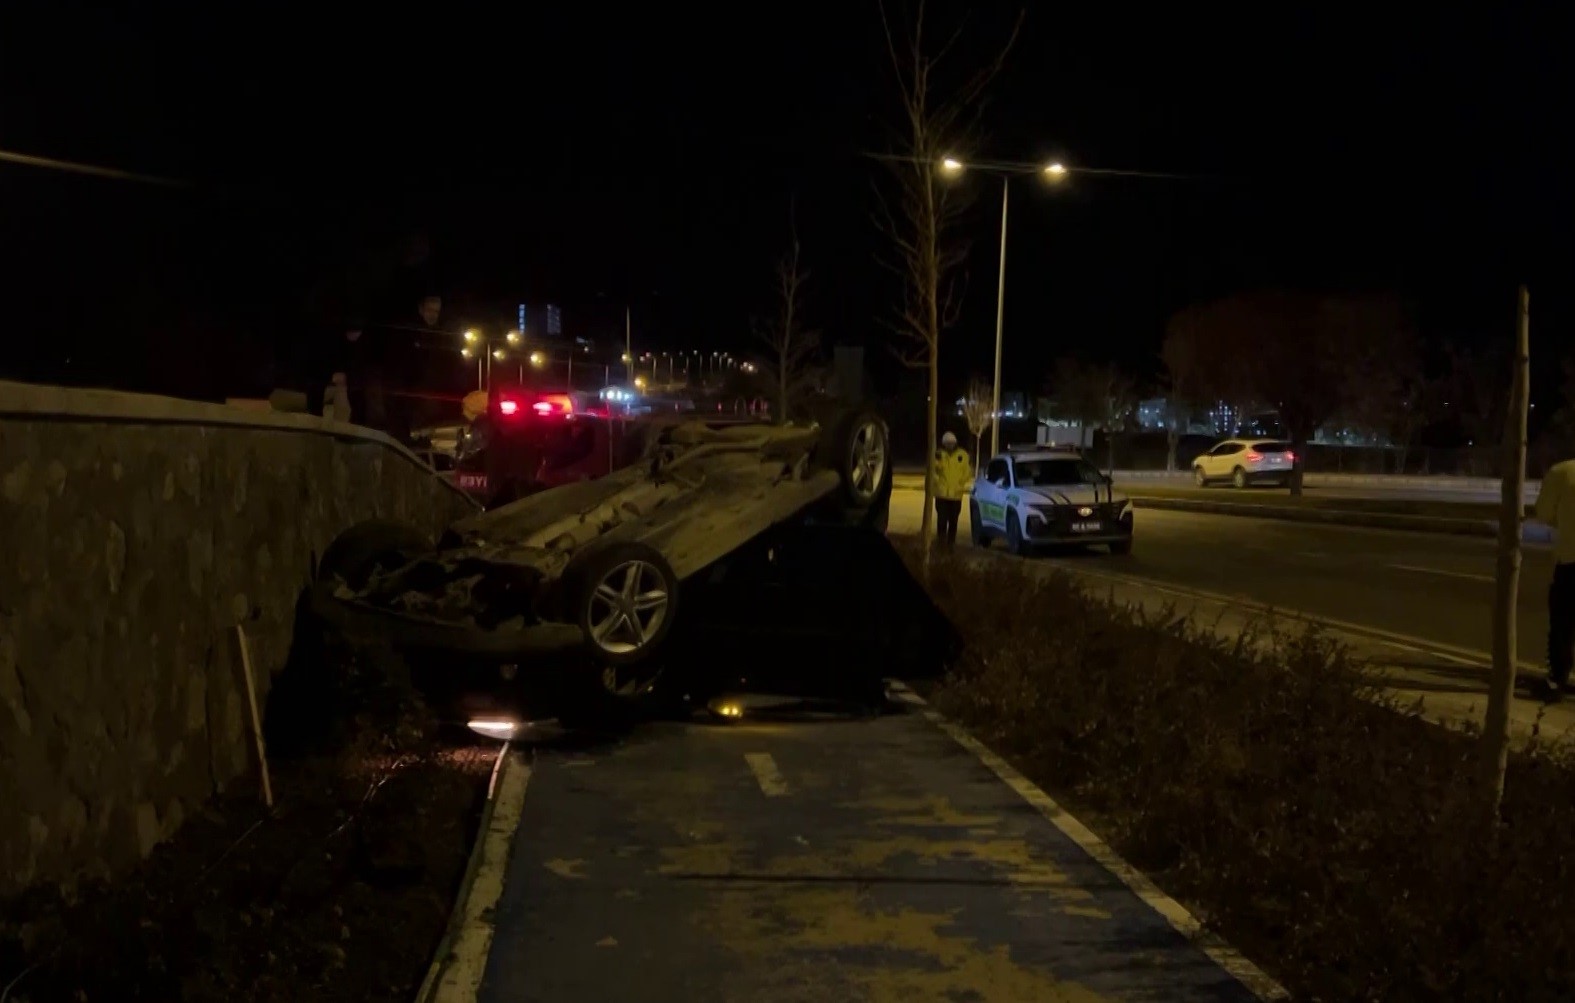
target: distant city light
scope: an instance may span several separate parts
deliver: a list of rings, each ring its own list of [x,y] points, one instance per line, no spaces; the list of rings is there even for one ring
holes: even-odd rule
[[[546,360],[545,355],[539,351],[530,353],[529,360],[531,365],[538,368],[544,365]]]
[[[510,330],[505,337],[507,342],[512,345],[515,345],[519,343],[521,339],[521,332],[517,330]]]
[[[477,332],[473,329],[469,329],[464,332],[463,337],[466,342],[473,342],[477,340],[478,336]]]

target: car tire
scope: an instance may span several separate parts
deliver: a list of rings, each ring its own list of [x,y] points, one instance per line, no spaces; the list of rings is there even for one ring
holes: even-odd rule
[[[1194,466],[1194,479],[1197,487],[1202,488],[1207,486],[1208,480],[1203,470],[1202,466]]]
[[[825,430],[817,447],[817,464],[838,471],[840,482],[840,500],[849,509],[864,510],[878,507],[890,498],[893,476],[891,464],[890,438],[887,424],[874,412],[866,408],[845,413]]]
[[[1016,510],[1009,508],[1006,514],[1006,538],[1007,548],[1011,553],[1021,556],[1027,556],[1029,549],[1021,534],[1019,515]]]
[[[642,663],[658,650],[668,634],[678,610],[679,580],[664,556],[652,546],[630,540],[596,548],[575,559],[564,572],[569,619],[579,627],[585,639],[586,651],[599,666],[623,667]]]
[[[970,536],[973,546],[981,548],[989,548],[990,540],[982,524],[980,510],[978,503],[970,500],[969,506],[970,528]]]
[[[1233,470],[1232,479],[1233,484],[1236,489],[1245,489],[1250,485],[1244,468],[1238,467]]]
[[[405,565],[413,556],[433,550],[432,540],[418,529],[407,524],[385,520],[371,520],[351,526],[332,541],[318,561],[315,578],[319,582],[330,582],[337,578],[353,589],[360,590],[378,570],[390,570]]]
[[[1130,555],[1132,548],[1133,540],[1129,537],[1125,539],[1116,541],[1109,544],[1109,551],[1112,555],[1121,556]]]

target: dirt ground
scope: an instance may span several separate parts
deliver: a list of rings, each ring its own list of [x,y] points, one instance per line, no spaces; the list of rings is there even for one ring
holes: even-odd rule
[[[57,1001],[371,1001],[411,999],[442,936],[468,858],[497,746],[427,740],[397,753],[375,745],[275,765],[273,812],[262,807],[255,782],[244,777],[155,851],[138,872],[110,886],[84,888],[69,905],[51,891],[0,904],[0,997],[7,1003]]]

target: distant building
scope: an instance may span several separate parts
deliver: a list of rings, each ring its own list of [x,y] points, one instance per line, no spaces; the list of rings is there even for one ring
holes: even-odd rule
[[[1143,400],[1138,403],[1135,414],[1138,426],[1143,429],[1162,429],[1166,427],[1169,416],[1169,405],[1167,399],[1162,397]]]

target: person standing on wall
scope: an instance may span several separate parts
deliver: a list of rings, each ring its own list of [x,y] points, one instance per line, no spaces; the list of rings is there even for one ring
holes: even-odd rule
[[[942,436],[941,447],[932,459],[931,474],[937,520],[937,538],[943,547],[950,548],[955,544],[963,499],[971,488],[973,475],[969,457],[965,449],[959,448],[957,437],[950,430]]]

